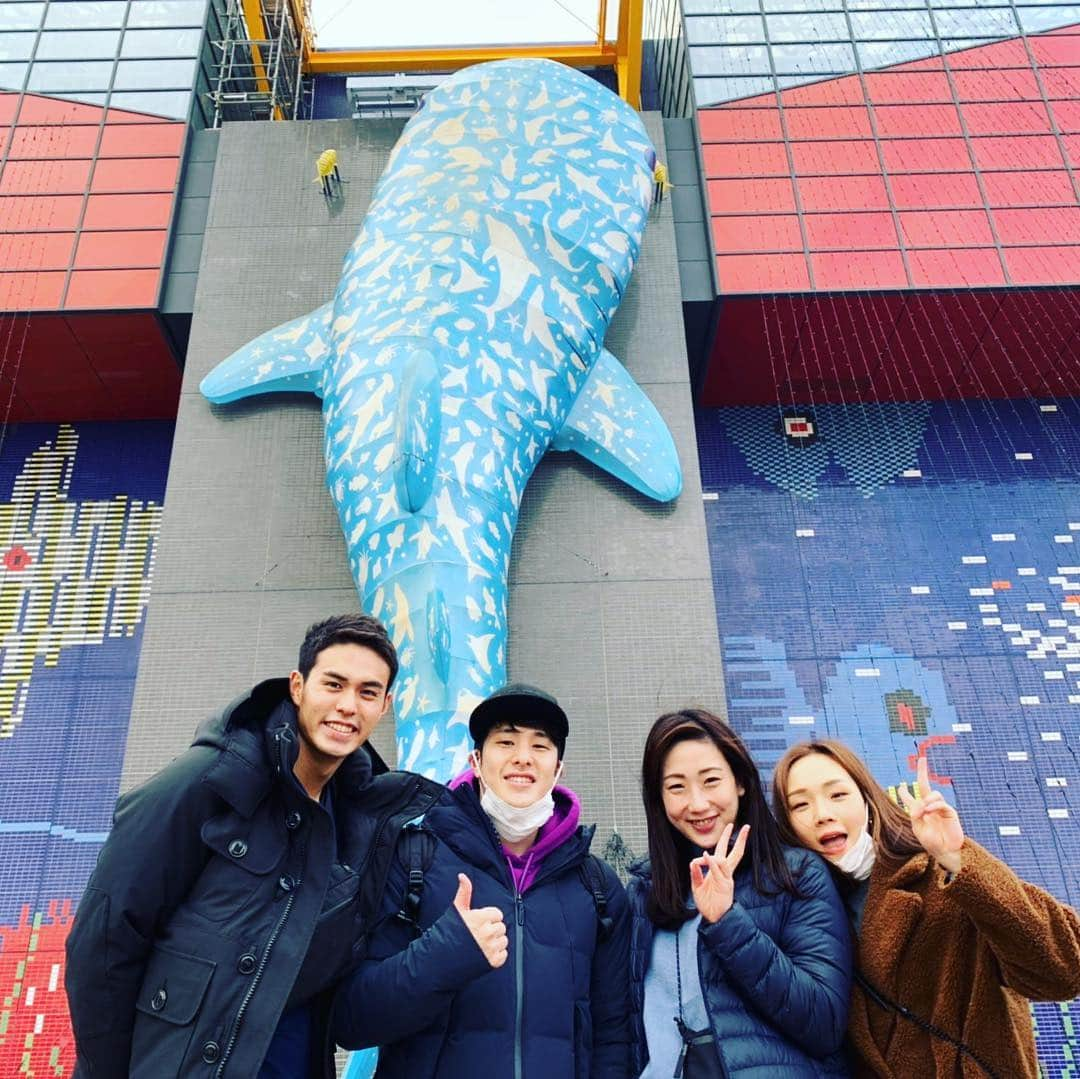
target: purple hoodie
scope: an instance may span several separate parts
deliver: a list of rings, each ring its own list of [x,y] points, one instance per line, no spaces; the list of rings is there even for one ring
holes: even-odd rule
[[[576,794],[567,787],[556,785],[553,791],[554,815],[539,829],[535,843],[520,856],[503,846],[503,851],[515,886],[519,894],[524,894],[536,879],[545,858],[575,833],[580,817],[580,803]],[[475,779],[471,769],[467,769],[449,782],[449,788],[453,790]]]

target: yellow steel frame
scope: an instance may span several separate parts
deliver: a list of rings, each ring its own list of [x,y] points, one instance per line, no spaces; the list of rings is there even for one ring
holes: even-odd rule
[[[578,45],[525,45],[477,48],[419,49],[321,50],[314,46],[305,0],[289,0],[298,27],[302,28],[304,53],[303,70],[305,74],[358,74],[423,71],[450,71],[486,61],[510,58],[549,58],[576,67],[613,67],[616,73],[620,95],[634,108],[640,108],[643,7],[644,0],[620,0],[617,37],[614,42],[607,41],[605,32],[608,0],[599,0],[598,34],[595,42]],[[249,31],[253,40],[263,40],[266,34],[258,13],[258,0],[244,0],[245,14],[254,11],[254,21],[249,17]]]
[[[265,25],[262,18],[260,0],[242,0],[242,7],[250,41],[266,41],[268,37]],[[251,47],[253,65],[259,90],[265,92],[270,88],[260,50],[256,45]]]

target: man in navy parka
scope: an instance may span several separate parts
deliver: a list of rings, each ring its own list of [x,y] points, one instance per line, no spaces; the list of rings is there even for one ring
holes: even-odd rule
[[[425,837],[421,887],[415,886],[419,856],[412,852],[395,859],[385,893],[382,923],[370,940],[366,960],[338,992],[332,1021],[335,1038],[345,1048],[379,1047],[378,1079],[473,1079],[626,1079],[630,1074],[628,971],[629,926],[626,893],[611,868],[588,854],[594,828],[579,827],[580,807],[575,793],[557,784],[568,728],[566,715],[552,696],[518,683],[495,692],[475,709],[469,723],[475,746],[471,770],[458,777],[421,823]],[[408,919],[410,871],[419,905]],[[415,836],[400,847],[420,848]]]

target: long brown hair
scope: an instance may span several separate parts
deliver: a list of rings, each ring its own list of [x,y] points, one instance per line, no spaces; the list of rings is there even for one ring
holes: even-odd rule
[[[764,895],[786,891],[796,896],[801,894],[785,858],[774,820],[768,808],[758,771],[742,741],[722,719],[704,710],[688,709],[659,716],[647,736],[642,765],[642,792],[647,824],[652,883],[646,910],[651,921],[660,928],[674,929],[693,916],[686,903],[690,887],[689,864],[701,851],[671,825],[663,805],[663,767],[669,753],[677,743],[692,740],[712,743],[724,757],[741,789],[735,832],[743,824],[751,825],[745,857],[752,869],[755,888]]]
[[[870,809],[869,832],[879,853],[896,860],[904,860],[924,850],[913,834],[908,814],[892,801],[858,755],[843,743],[832,740],[799,743],[789,748],[775,767],[772,780],[773,806],[780,836],[786,843],[803,845],[790,821],[787,793],[790,771],[796,762],[812,754],[818,754],[830,758],[850,776]]]

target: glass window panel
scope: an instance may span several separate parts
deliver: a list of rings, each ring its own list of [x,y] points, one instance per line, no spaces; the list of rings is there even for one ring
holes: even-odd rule
[[[46,32],[42,34],[35,56],[35,60],[67,59],[85,60],[96,59],[112,59],[116,54],[121,32],[114,30],[104,31],[72,31]]]
[[[0,30],[35,29],[40,26],[42,13],[45,5],[41,3],[0,3]]]
[[[852,12],[850,17],[855,38],[859,40],[891,40],[909,41],[913,39],[928,39],[934,36],[928,12],[886,10],[874,12]]]
[[[848,8],[853,11],[859,10],[868,11],[877,11],[886,6],[881,0],[848,0]],[[892,9],[926,9],[926,0],[887,0],[887,8]]]
[[[693,80],[696,105],[700,108],[720,103],[773,92],[775,88],[773,80],[769,77],[697,78]]]
[[[792,13],[826,11],[842,12],[844,7],[843,0],[764,0],[764,6],[767,13]]]
[[[708,45],[754,43],[761,43],[765,41],[762,20],[759,16],[708,16],[686,19],[687,40],[689,44],[704,44]]]
[[[929,7],[934,8],[995,7],[1009,7],[1007,0],[929,0]],[[1028,0],[1028,2],[1046,2],[1046,0]],[[1018,0],[1019,3],[1025,0]]]
[[[45,20],[46,29],[86,29],[119,27],[123,25],[126,4],[121,0],[77,0],[77,2],[54,2],[49,5]]]
[[[125,57],[183,57],[198,55],[202,32],[198,27],[189,29],[130,30],[125,33],[121,55]]]
[[[806,84],[815,81],[819,81],[819,76],[815,75],[781,75],[777,77],[776,81],[780,88],[785,89]]]
[[[714,47],[697,47],[689,49],[691,71],[695,75],[734,75],[771,74],[768,52],[765,46],[716,46]]]
[[[1080,7],[1032,7],[1025,9],[1019,13],[1021,28],[1024,32],[1037,32],[1080,23]]]
[[[29,65],[25,63],[0,63],[0,88],[11,90],[21,89]]]
[[[797,14],[769,15],[767,19],[770,40],[775,43],[831,41],[847,42],[850,37],[846,17],[842,14],[803,13]]]
[[[74,62],[69,61],[57,63],[35,63],[32,68],[27,89],[38,91],[105,90],[109,87],[113,65],[111,61],[88,61]]]
[[[750,13],[755,13],[759,11],[759,0],[684,0],[683,7],[686,16],[699,15],[716,15]]]
[[[935,12],[935,20],[940,37],[962,36],[972,38],[991,38],[1015,35],[1018,31],[1012,10],[1007,8],[982,9],[973,10],[940,9]]]
[[[1,33],[0,38],[0,61],[29,60],[37,33]]]
[[[863,69],[868,70],[932,56],[937,53],[936,43],[928,41],[918,41],[910,42],[894,41],[880,42],[858,42],[856,46]]]
[[[111,108],[127,110],[167,117],[171,119],[186,120],[190,106],[191,94],[186,91],[169,92],[113,92],[109,103]]]
[[[196,59],[186,60],[144,61],[121,61],[117,66],[117,72],[114,84],[115,89],[172,89],[189,88],[193,85],[196,63]]]
[[[136,27],[202,26],[205,22],[206,8],[206,0],[133,0],[127,22],[129,28]]]
[[[847,73],[854,70],[856,65],[853,50],[850,44],[816,44],[811,46],[801,45],[773,46],[772,52],[777,74]]]

